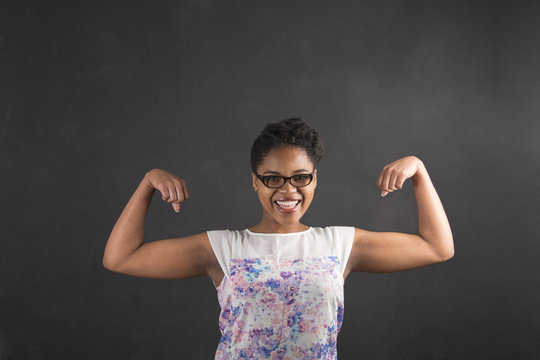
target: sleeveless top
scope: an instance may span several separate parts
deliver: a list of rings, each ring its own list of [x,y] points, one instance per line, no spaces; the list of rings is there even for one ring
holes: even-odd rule
[[[222,335],[215,356],[216,360],[235,359],[310,359],[337,359],[337,336],[343,322],[344,308],[344,272],[352,247],[355,227],[345,226],[313,227],[301,232],[277,234],[255,233],[248,230],[217,230],[207,231],[211,245],[224,274],[222,282],[216,289],[220,308],[219,327]]]

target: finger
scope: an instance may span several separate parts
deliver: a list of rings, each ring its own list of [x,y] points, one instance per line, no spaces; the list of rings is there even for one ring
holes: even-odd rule
[[[396,187],[399,189],[401,189],[406,178],[402,175],[399,175],[396,180]]]
[[[179,182],[179,184],[176,184],[175,188],[175,192],[178,200],[174,201],[180,203],[178,202],[184,201],[184,195],[182,190],[182,186]]]
[[[388,184],[389,184],[390,176],[389,172],[386,170],[385,169],[385,173],[381,181],[380,188],[381,186],[381,189],[388,191],[390,190]]]
[[[174,210],[178,213],[180,210],[180,203],[173,203],[172,205]]]
[[[382,185],[382,181],[384,177],[385,169],[383,169],[380,173],[377,180],[377,184],[380,188]]]
[[[395,171],[393,171],[390,175],[390,177],[388,187],[391,190],[397,190],[396,183],[398,175],[397,175]]]
[[[187,186],[185,181],[183,181],[183,185],[182,189],[184,193],[186,201],[188,198],[189,200],[189,193],[187,189]]]
[[[169,185],[168,188],[170,196],[168,200],[168,202],[172,202],[177,201],[177,193],[175,188],[174,185]]]
[[[167,201],[169,198],[170,197],[168,188],[164,187],[165,186],[160,186],[159,189],[162,195],[162,199],[165,201]]]

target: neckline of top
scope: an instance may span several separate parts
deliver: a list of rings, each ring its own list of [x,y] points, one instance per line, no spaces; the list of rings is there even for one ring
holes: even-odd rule
[[[312,230],[314,228],[310,227],[309,228],[305,230],[300,232],[282,233],[259,233],[253,232],[247,228],[244,230],[250,234],[255,235],[269,235],[273,236],[278,235],[296,235],[306,233]]]

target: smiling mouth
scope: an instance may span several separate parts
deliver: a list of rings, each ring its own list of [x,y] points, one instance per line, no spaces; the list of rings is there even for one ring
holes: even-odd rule
[[[284,212],[291,212],[295,211],[298,207],[301,201],[302,200],[299,200],[295,201],[274,201],[274,202],[279,209]]]

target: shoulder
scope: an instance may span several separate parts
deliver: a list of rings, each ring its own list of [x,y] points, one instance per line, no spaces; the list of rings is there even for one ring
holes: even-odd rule
[[[314,227],[312,230],[312,234],[315,238],[319,238],[323,241],[328,241],[332,243],[334,247],[341,249],[350,250],[354,242],[355,238],[355,227],[351,226],[327,226],[323,227]]]
[[[243,235],[245,231],[237,230],[223,229],[220,229],[216,230],[207,230],[206,233],[207,234],[210,241],[215,240],[220,241],[224,239],[229,239],[238,237]]]
[[[331,226],[319,227],[312,227],[314,233],[323,235],[323,234],[332,236],[333,238],[338,239],[336,238],[343,239],[341,238],[353,240],[355,232],[355,227],[352,226],[334,225]]]
[[[222,229],[220,230],[207,230],[206,233],[208,237],[208,241],[214,250],[214,251],[218,250],[223,251],[230,252],[234,244],[239,242],[248,235],[244,231],[238,230]]]

